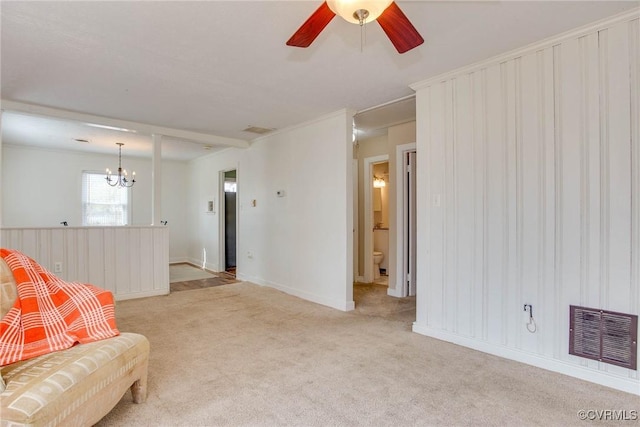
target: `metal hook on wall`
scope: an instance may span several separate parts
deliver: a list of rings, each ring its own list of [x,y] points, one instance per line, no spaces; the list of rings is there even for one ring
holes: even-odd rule
[[[527,324],[526,325],[527,330],[531,333],[535,333],[537,330],[537,326],[534,319],[532,305],[530,304],[524,304],[524,311],[529,313],[529,320]]]

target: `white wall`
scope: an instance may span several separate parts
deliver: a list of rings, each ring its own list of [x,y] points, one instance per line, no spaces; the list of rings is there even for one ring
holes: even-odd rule
[[[207,214],[201,206],[210,195],[217,194],[219,170],[238,169],[238,194],[239,216],[237,270],[238,278],[273,287],[303,298],[342,310],[353,310],[352,281],[352,177],[351,113],[342,111],[315,121],[259,138],[247,150],[231,149],[192,161],[190,165],[189,206],[193,213],[189,257],[192,262],[202,262],[202,251],[206,248],[208,267],[219,271],[219,212]],[[278,190],[285,191],[285,197],[276,197]],[[251,200],[256,200],[256,207],[251,206]]]
[[[417,91],[418,137],[418,263],[417,332],[631,392],[640,395],[639,372],[568,355],[569,305],[573,304],[640,315],[640,207],[637,196],[640,192],[639,77],[639,29],[637,12],[584,29],[413,86]],[[532,304],[539,331],[533,334],[526,331],[522,304]]]
[[[69,226],[82,226],[81,205],[81,174],[83,170],[103,171],[107,167],[117,167],[117,155],[105,155],[59,150],[52,150],[23,146],[4,144],[2,148],[2,163],[0,173],[2,189],[2,227],[59,227],[61,221],[68,221]],[[164,160],[163,164],[162,191],[162,219],[168,221],[170,232],[170,260],[183,260],[186,256],[186,220],[185,216],[187,163],[183,162]],[[151,159],[123,157],[123,164],[127,169],[136,171],[137,181],[132,189],[132,225],[149,225],[151,221]]]

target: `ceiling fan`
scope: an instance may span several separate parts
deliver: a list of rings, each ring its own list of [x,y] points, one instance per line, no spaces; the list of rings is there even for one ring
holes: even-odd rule
[[[376,19],[392,43],[399,53],[404,53],[422,44],[424,40],[395,2],[391,0],[326,0],[303,24],[286,43],[286,45],[306,48],[311,44],[333,18],[337,14],[349,22],[361,25],[361,26]]]

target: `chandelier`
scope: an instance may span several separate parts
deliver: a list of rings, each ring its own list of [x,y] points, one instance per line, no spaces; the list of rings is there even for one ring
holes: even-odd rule
[[[106,170],[107,175],[106,180],[109,185],[113,187],[119,186],[120,187],[132,187],[136,181],[135,178],[135,170],[132,174],[132,179],[130,182],[127,178],[127,170],[122,169],[121,160],[121,153],[122,147],[125,143],[116,143],[119,147],[118,163],[117,178],[112,176],[112,172],[108,167]]]

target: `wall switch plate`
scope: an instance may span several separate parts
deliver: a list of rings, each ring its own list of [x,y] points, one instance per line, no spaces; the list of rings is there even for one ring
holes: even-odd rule
[[[284,197],[285,195],[285,191],[283,190],[278,190],[276,193],[277,197]]]

